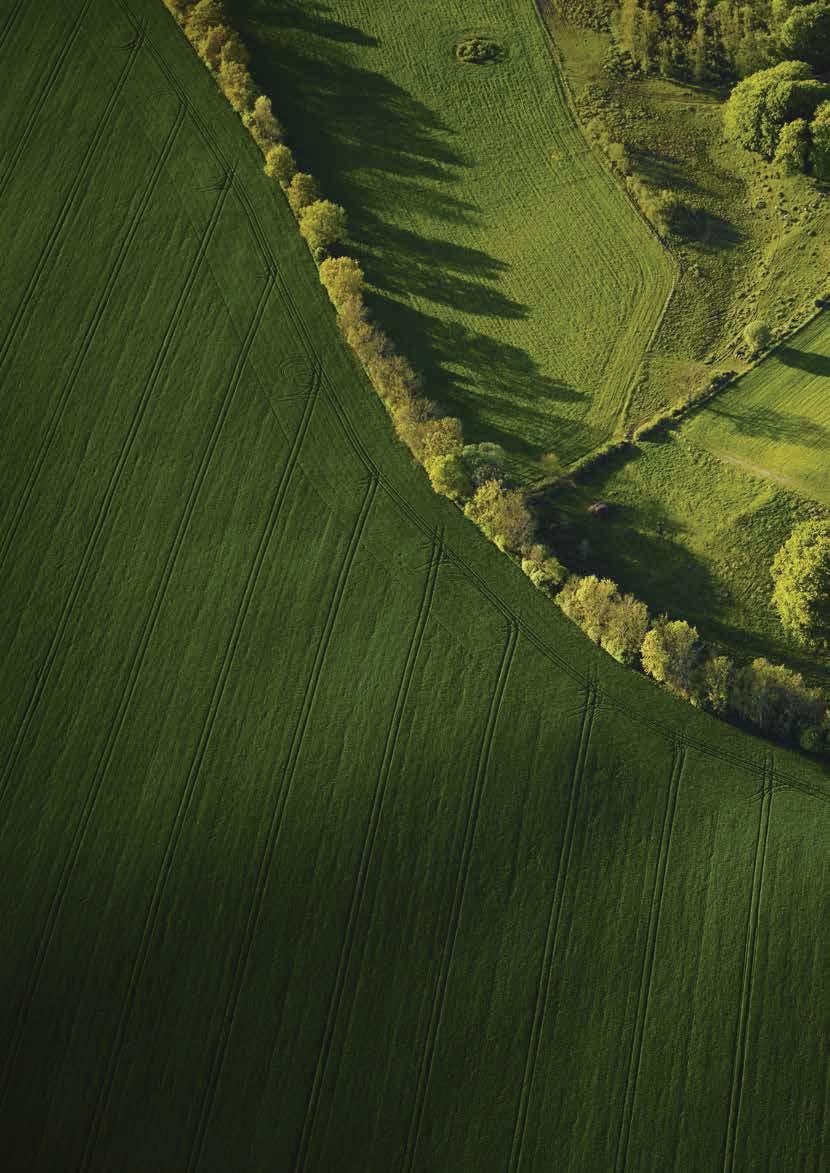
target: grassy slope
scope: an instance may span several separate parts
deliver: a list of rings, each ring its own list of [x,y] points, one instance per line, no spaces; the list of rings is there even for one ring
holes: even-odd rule
[[[5,1166],[16,1169],[543,1169],[597,1170],[619,1163],[635,1169],[750,1167],[822,1167],[824,1062],[817,1016],[827,958],[819,924],[830,789],[816,768],[693,712],[599,654],[427,484],[394,443],[384,413],[337,338],[325,298],[282,199],[262,175],[255,149],[158,2],[135,2],[151,40],[131,57],[131,26],[120,3],[94,0],[62,67],[53,59],[79,9],[51,0],[35,21],[6,0],[0,3],[0,53],[6,86],[0,128],[10,147],[0,179],[1,220],[2,286],[0,721],[3,964],[0,968],[0,1134]]]
[[[361,0],[338,0],[317,10],[285,0],[233,0],[229,8],[255,52],[254,69],[279,110],[304,168],[319,176],[325,191],[350,211],[353,240],[366,266],[379,318],[425,376],[427,392],[465,420],[471,438],[499,440],[514,455],[514,470],[523,477],[539,476],[538,457],[552,450],[565,460],[581,454],[614,431],[631,381],[669,289],[672,268],[665,253],[637,218],[575,125],[532,3],[506,5],[496,0],[379,4]],[[454,59],[454,44],[472,30],[490,35],[507,50],[508,59],[495,66],[464,66]]]

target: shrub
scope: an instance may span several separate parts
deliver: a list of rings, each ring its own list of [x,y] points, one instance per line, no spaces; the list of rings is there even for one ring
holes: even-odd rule
[[[469,498],[473,490],[469,475],[460,457],[456,454],[447,454],[428,459],[425,465],[433,490],[459,503]]]
[[[344,239],[347,228],[346,213],[342,207],[328,200],[318,200],[301,208],[299,215],[299,226],[301,234],[312,251],[319,249],[327,249]]]
[[[806,172],[810,135],[807,121],[801,117],[785,124],[781,130],[774,156],[774,160],[787,175]]]
[[[772,598],[784,628],[806,646],[827,646],[830,641],[830,520],[825,519],[804,522],[796,526],[791,535],[775,556],[771,570],[774,586]]]
[[[696,628],[681,620],[670,621],[662,615],[644,637],[641,652],[644,671],[682,697],[694,700],[696,696],[696,672],[699,656],[699,636]]]
[[[292,210],[298,218],[302,209],[320,200],[320,191],[317,181],[312,175],[302,172],[295,172],[287,188],[286,194]]]
[[[480,64],[498,62],[501,57],[501,50],[497,42],[481,37],[471,37],[462,41],[457,45],[455,50],[457,59],[464,63]]]
[[[811,725],[802,730],[798,739],[800,747],[807,752],[812,753],[821,753],[825,751],[827,747],[827,739],[823,728],[818,725]]]
[[[266,154],[264,169],[266,174],[270,177],[276,179],[283,188],[287,188],[297,173],[297,166],[292,151],[284,144],[278,144],[269,148]]]
[[[531,542],[533,523],[521,491],[505,489],[498,479],[487,480],[477,488],[473,497],[466,505],[464,512],[482,531],[486,536],[502,549],[516,553]]]
[[[825,101],[817,109],[810,127],[811,144],[810,148],[809,159],[812,172],[819,180],[830,181],[830,101]]]
[[[826,708],[817,691],[806,687],[801,675],[784,667],[760,658],[738,671],[733,692],[733,707],[737,715],[765,732],[781,738],[798,738],[800,730],[821,724]]]
[[[751,321],[745,328],[744,333],[744,341],[751,354],[756,355],[760,353],[769,346],[771,339],[771,332],[769,326],[764,322],[760,320]]]
[[[343,256],[325,260],[321,263],[319,273],[320,280],[326,290],[333,305],[339,307],[350,298],[362,296],[364,274],[358,262],[350,257]]]

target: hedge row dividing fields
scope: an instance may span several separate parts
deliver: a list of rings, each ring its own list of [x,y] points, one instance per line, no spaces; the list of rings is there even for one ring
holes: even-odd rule
[[[436,497],[394,440],[384,410],[342,343],[312,262],[252,143],[157,0],[48,1],[37,9],[1,0],[0,53],[4,74],[0,305],[0,858],[3,862],[0,1046],[0,1146],[9,1169],[523,1170],[817,1168],[824,1164],[824,1058],[819,1027],[827,957],[821,926],[830,788],[819,771],[680,705],[594,650],[450,504]]]
[[[425,393],[461,419],[471,440],[497,440],[508,450],[515,476],[540,477],[539,458],[551,451],[568,462],[607,440],[622,425],[627,394],[672,285],[672,266],[668,254],[641,221],[576,123],[533,3],[506,4],[501,0],[436,0],[414,5],[339,0],[318,11],[281,0],[263,5],[251,0],[230,0],[225,8],[254,54],[252,70],[263,91],[270,95],[303,170],[316,175],[325,194],[347,208],[353,245],[375,294],[370,303],[379,321],[425,379]],[[499,45],[500,61],[478,66],[457,61],[454,46],[475,33]]]

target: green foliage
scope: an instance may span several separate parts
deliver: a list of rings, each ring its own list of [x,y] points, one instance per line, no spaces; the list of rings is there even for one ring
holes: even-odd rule
[[[557,597],[557,603],[566,615],[582,629],[589,638],[622,663],[635,664],[643,641],[649,626],[650,619],[647,607],[631,595],[621,596],[616,583],[609,579],[599,579],[595,574],[582,577],[574,576],[569,578]]]
[[[707,708],[715,714],[721,716],[725,715],[730,709],[735,671],[734,662],[728,657],[721,654],[705,658],[700,670],[700,686],[702,697]]]
[[[780,665],[773,664],[763,658],[759,658],[737,672],[732,695],[732,706],[736,714],[762,731],[783,740],[798,740],[801,730],[816,726],[822,721],[826,707],[817,691],[806,686],[801,675]]]
[[[517,554],[532,541],[533,522],[520,490],[507,490],[499,480],[491,479],[481,484],[465,507],[464,512],[488,538],[503,550]]]
[[[816,110],[810,129],[811,141],[809,159],[812,172],[819,179],[826,182],[830,182],[830,100],[822,103]]]
[[[553,595],[568,577],[566,568],[562,564],[548,548],[540,544],[534,544],[526,553],[521,562],[522,571],[538,589]]]
[[[319,249],[327,249],[345,238],[347,230],[347,219],[345,211],[342,207],[328,200],[317,200],[300,208],[299,223],[300,232],[312,251]]]
[[[242,120],[244,124],[264,155],[268,156],[269,152],[277,147],[282,138],[283,130],[273,113],[270,99],[261,93],[256,99],[251,110],[244,113]]]
[[[465,501],[472,495],[473,489],[468,472],[458,454],[451,453],[428,458],[425,465],[433,490],[458,503]]]
[[[319,185],[313,175],[300,171],[295,173],[291,179],[286,191],[287,198],[293,212],[298,218],[302,209],[319,200],[321,195]]]
[[[810,143],[810,133],[807,119],[797,118],[783,125],[780,133],[774,156],[774,160],[781,168],[784,173],[789,175],[806,172],[807,167],[808,155]]]
[[[805,61],[825,72],[830,68],[830,3],[822,1],[796,7],[780,27],[778,39],[782,52],[785,56]]]
[[[241,114],[251,106],[255,98],[255,87],[246,66],[237,60],[228,60],[223,52],[218,71],[219,84],[228,100],[236,111]]]
[[[700,649],[698,630],[683,620],[670,621],[664,616],[660,616],[645,636],[642,645],[642,662],[644,671],[685,699],[695,699],[697,695],[697,673]]]
[[[773,159],[784,124],[799,118],[810,118],[820,103],[830,96],[830,85],[812,79],[809,65],[800,61],[784,61],[773,67],[754,74],[735,86],[724,110],[724,128],[727,136],[748,150],[759,153],[767,159]]]
[[[282,143],[269,147],[266,156],[264,170],[269,177],[276,179],[283,188],[287,188],[297,173],[297,165],[293,153],[287,145]]]
[[[767,322],[755,320],[747,324],[744,330],[744,341],[751,354],[758,355],[770,345],[771,337],[771,332]]]
[[[463,448],[462,456],[473,482],[477,486],[489,480],[498,478],[505,463],[506,455],[501,445],[493,442],[484,441],[477,444],[468,444]]]
[[[635,665],[639,658],[643,641],[649,628],[651,620],[647,605],[630,594],[625,594],[615,599],[607,619],[606,627],[601,638],[601,647],[622,664]]]
[[[502,53],[500,46],[494,41],[483,37],[470,37],[458,43],[455,51],[457,59],[463,63],[478,64],[495,63],[501,59]]]
[[[797,527],[775,557],[771,571],[774,584],[773,601],[785,629],[807,646],[827,646],[830,639],[830,519],[803,522]]]
[[[320,281],[324,286],[333,305],[339,307],[345,304],[348,300],[362,295],[364,280],[363,270],[355,259],[347,256],[327,258],[321,264],[319,270]]]

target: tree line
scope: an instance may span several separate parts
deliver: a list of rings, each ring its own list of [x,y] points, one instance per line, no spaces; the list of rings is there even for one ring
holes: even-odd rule
[[[258,91],[248,67],[249,56],[239,36],[228,23],[221,0],[164,0],[262,153],[264,171],[282,190],[318,268],[319,278],[334,309],[338,328],[388,411],[398,437],[425,470],[435,491],[452,500],[492,543],[515,560],[535,587],[558,602],[561,609],[597,644],[623,664],[636,667],[684,699],[721,716],[732,714],[774,736],[799,741],[806,750],[821,751],[827,747],[826,704],[797,674],[761,659],[739,669],[726,657],[706,652],[695,628],[681,620],[652,619],[645,604],[628,594],[623,595],[612,580],[570,575],[549,547],[537,539],[535,521],[523,492],[509,483],[504,450],[496,443],[466,444],[460,419],[446,414],[425,394],[418,374],[370,315],[364,295],[364,274],[357,260],[343,251],[348,225],[345,209],[323,198],[314,175],[301,171],[267,96]],[[782,573],[781,597],[794,616],[810,613],[803,603],[793,603],[804,575]],[[830,532],[827,543],[830,568]]]

